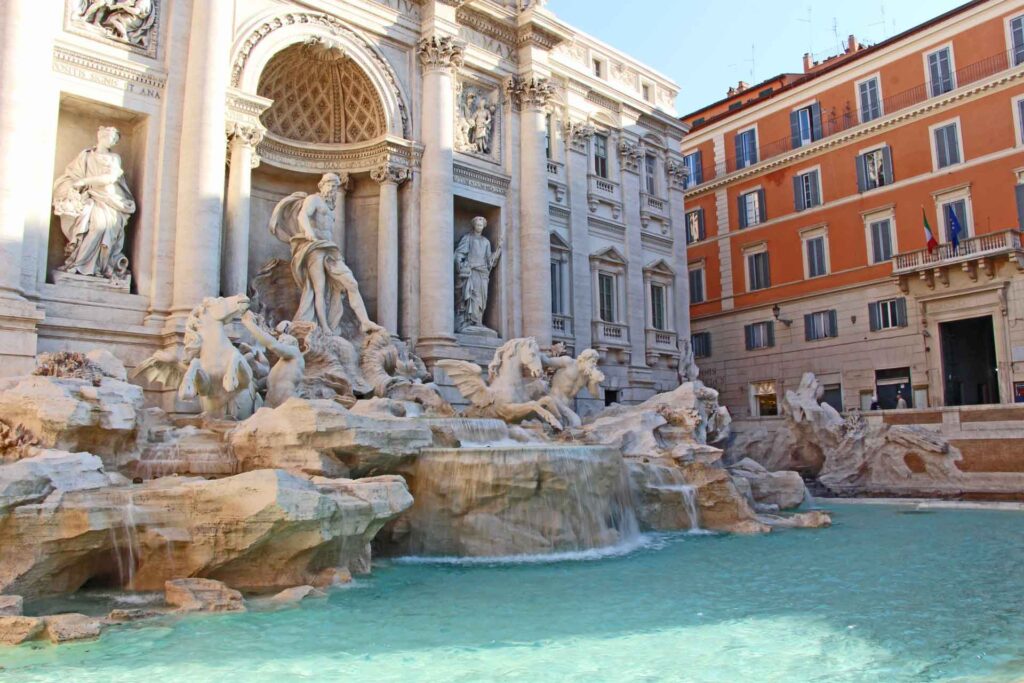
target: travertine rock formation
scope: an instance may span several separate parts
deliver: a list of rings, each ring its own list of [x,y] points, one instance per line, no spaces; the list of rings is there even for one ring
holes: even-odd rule
[[[35,617],[13,616],[0,616],[0,644],[7,645],[17,645],[34,639],[42,633],[45,625],[43,619]]]
[[[745,458],[738,463],[728,468],[734,480],[738,478],[743,479],[749,487],[752,499],[757,505],[773,507],[778,511],[799,506],[807,495],[806,487],[800,475],[793,471],[781,471],[771,472],[752,459]]]
[[[242,471],[272,467],[306,474],[333,477],[358,476],[399,471],[403,463],[410,461],[420,449],[432,445],[432,435],[428,425],[421,421],[377,419],[355,415],[334,401],[293,398],[275,409],[264,408],[238,426],[230,435],[231,447]]]
[[[164,587],[165,603],[181,612],[237,612],[246,610],[242,595],[239,591],[230,588],[221,581],[199,578],[186,578],[166,581]]]
[[[45,625],[44,634],[52,643],[57,644],[67,642],[99,638],[103,627],[102,620],[79,613],[65,613],[44,617],[43,620]]]

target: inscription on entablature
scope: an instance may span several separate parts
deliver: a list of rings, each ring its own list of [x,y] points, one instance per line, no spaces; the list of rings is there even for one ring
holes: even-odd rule
[[[514,47],[466,26],[459,26],[460,38],[468,43],[492,53],[496,54],[505,59],[512,61],[516,61],[516,52]]]
[[[377,2],[390,8],[404,15],[407,15],[415,19],[420,19],[420,7],[418,3],[413,0],[376,0]]]

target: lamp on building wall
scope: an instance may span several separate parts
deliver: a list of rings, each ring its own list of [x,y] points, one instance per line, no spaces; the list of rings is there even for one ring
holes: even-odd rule
[[[775,320],[784,324],[788,327],[792,325],[793,320],[781,318],[781,309],[779,305],[775,304],[772,308],[772,313]]]

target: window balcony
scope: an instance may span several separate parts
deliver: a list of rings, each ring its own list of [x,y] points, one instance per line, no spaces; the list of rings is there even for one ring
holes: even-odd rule
[[[619,187],[618,183],[602,177],[592,174],[588,174],[589,188],[589,192],[598,196],[610,199],[617,200],[619,195]]]
[[[678,347],[678,338],[676,333],[672,331],[647,328],[645,332],[646,340],[646,359],[649,366],[654,367],[661,365],[671,368],[677,368],[680,355]]]
[[[600,346],[612,348],[628,348],[630,343],[629,338],[629,330],[627,325],[619,323],[614,323],[597,320],[593,322],[593,342],[595,346]]]
[[[642,210],[657,218],[667,220],[669,216],[668,202],[665,200],[645,192],[641,192],[641,200]]]
[[[573,339],[573,320],[571,316],[560,314],[552,314],[552,332],[554,337],[560,339]]]
[[[994,276],[996,261],[1001,258],[1005,258],[1020,270],[1024,270],[1024,250],[1022,246],[1021,233],[1017,228],[962,239],[956,249],[949,243],[941,244],[931,252],[923,249],[897,254],[893,260],[893,275],[899,278],[900,286],[904,293],[908,292],[907,279],[915,274],[932,289],[936,278],[944,285],[948,285],[948,270],[952,267],[959,267],[973,280],[977,280],[979,268],[990,277]]]
[[[564,170],[564,164],[558,161],[548,159],[546,163],[549,178],[565,183]]]

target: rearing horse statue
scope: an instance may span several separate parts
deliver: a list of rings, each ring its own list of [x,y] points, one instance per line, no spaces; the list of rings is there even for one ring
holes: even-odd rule
[[[491,417],[514,423],[533,417],[539,418],[560,432],[563,427],[558,417],[558,407],[549,396],[531,401],[524,370],[534,379],[543,376],[542,356],[536,340],[532,338],[511,339],[498,349],[488,368],[488,381],[481,378],[482,369],[476,364],[468,361],[445,359],[437,362],[437,366],[447,373],[463,396],[472,404],[464,413],[469,417]]]

